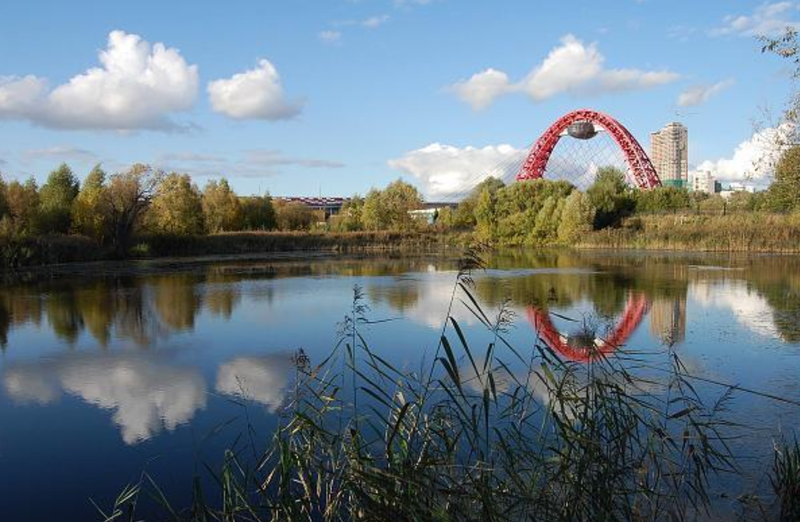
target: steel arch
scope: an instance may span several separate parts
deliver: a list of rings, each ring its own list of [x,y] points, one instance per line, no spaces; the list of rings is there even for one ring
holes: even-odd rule
[[[517,181],[542,178],[551,155],[562,134],[571,124],[582,121],[589,121],[605,129],[613,138],[624,154],[635,183],[640,189],[650,189],[660,185],[661,183],[655,168],[644,150],[635,138],[624,126],[611,116],[597,111],[586,109],[581,109],[566,114],[554,122],[535,143],[516,177]]]

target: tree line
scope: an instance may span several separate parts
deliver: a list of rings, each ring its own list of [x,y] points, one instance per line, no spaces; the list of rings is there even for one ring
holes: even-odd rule
[[[25,182],[0,180],[0,237],[14,238],[56,234],[79,234],[124,252],[138,234],[197,235],[241,231],[289,230],[372,231],[409,231],[429,227],[426,220],[417,219],[409,212],[424,207],[421,193],[413,186],[399,179],[383,189],[372,189],[363,197],[356,195],[346,201],[338,214],[329,217],[302,204],[263,196],[237,196],[225,178],[208,181],[201,191],[188,174],[166,173],[138,163],[124,172],[108,175],[97,165],[81,183],[68,165],[63,164],[51,172],[41,188],[32,177]],[[572,244],[591,231],[620,226],[624,219],[635,214],[669,212],[723,213],[741,211],[788,212],[800,210],[800,145],[787,149],[776,166],[774,181],[768,190],[758,193],[737,193],[725,201],[723,197],[666,186],[642,192],[626,184],[624,172],[613,167],[600,168],[592,185],[582,192],[568,182],[543,179],[505,184],[500,180],[488,177],[455,207],[437,210],[434,228],[445,231],[469,231],[484,239],[511,245]]]

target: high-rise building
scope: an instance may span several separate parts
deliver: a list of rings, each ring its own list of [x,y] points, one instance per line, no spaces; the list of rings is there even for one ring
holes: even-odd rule
[[[668,123],[662,130],[651,133],[651,160],[663,185],[684,186],[688,183],[688,131],[685,126],[677,122]]]
[[[689,190],[696,192],[702,192],[712,194],[718,192],[717,187],[718,183],[710,171],[695,171],[690,175],[689,182]]]

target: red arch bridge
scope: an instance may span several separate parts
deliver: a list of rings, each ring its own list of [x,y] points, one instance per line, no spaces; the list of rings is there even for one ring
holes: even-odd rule
[[[637,140],[622,124],[612,117],[601,112],[587,109],[582,109],[567,113],[552,124],[536,141],[516,177],[517,181],[542,178],[545,173],[548,162],[559,140],[566,135],[579,139],[586,140],[595,136],[599,128],[606,131],[614,140],[622,152],[628,167],[631,179],[640,189],[651,189],[661,184],[657,172],[648,156]]]
[[[548,312],[544,309],[533,306],[528,307],[527,311],[528,319],[543,342],[554,351],[570,361],[579,362],[589,362],[609,355],[622,346],[637,328],[651,307],[647,298],[643,294],[631,292],[629,296],[624,310],[619,320],[604,338],[597,337],[590,340],[581,337],[571,338],[559,331],[552,321]]]

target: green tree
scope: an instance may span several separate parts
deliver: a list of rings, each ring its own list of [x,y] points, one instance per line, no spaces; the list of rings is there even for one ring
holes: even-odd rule
[[[79,182],[67,164],[63,163],[50,174],[47,181],[41,188],[39,193],[40,199],[40,217],[39,224],[42,233],[66,233],[70,230],[72,204],[79,191]]]
[[[227,180],[223,178],[219,182],[212,180],[207,183],[202,196],[202,206],[205,223],[208,232],[213,233],[238,230],[242,228],[243,215],[239,199],[230,187]]]
[[[595,210],[588,196],[576,190],[574,191],[566,198],[561,216],[561,220],[558,226],[558,238],[560,242],[567,244],[573,244],[579,240],[592,230],[595,218]]]
[[[479,237],[486,240],[490,240],[495,237],[497,226],[497,194],[492,192],[489,188],[484,188],[478,197],[474,211],[476,223],[476,230]]]
[[[119,253],[124,253],[130,245],[137,227],[141,225],[143,218],[155,195],[156,190],[164,176],[163,172],[153,170],[148,165],[136,164],[126,172],[114,174],[110,177],[103,207],[105,211],[110,233],[110,241]]]
[[[364,204],[364,199],[356,194],[344,203],[338,215],[334,216],[332,222],[334,231],[345,232],[363,230],[363,225],[362,216]]]
[[[660,186],[652,189],[639,191],[636,198],[636,211],[656,213],[661,212],[675,212],[692,208],[692,201],[689,192],[684,188],[669,186]]]
[[[563,199],[557,199],[554,195],[549,195],[537,214],[532,239],[529,239],[528,243],[539,244],[547,243],[557,239],[558,228],[564,206]]]
[[[420,209],[423,204],[423,198],[415,187],[401,180],[397,180],[386,187],[383,191],[371,190],[365,199],[362,217],[365,227],[374,230],[382,230],[386,229],[397,230],[408,230],[414,226],[414,221],[408,211]]]
[[[243,226],[244,230],[272,230],[277,228],[276,214],[272,199],[269,194],[262,196],[253,196],[240,198],[240,202],[242,214]]]
[[[600,229],[618,225],[621,220],[632,212],[635,206],[635,201],[632,190],[626,182],[624,171],[614,167],[603,167],[599,169],[595,180],[587,190],[587,194],[592,205],[596,209],[594,227]]]
[[[771,210],[780,211],[788,211],[800,209],[800,146],[793,146],[784,152],[777,164],[775,168],[774,179],[768,190],[767,199],[767,205]]]
[[[155,195],[147,214],[147,226],[150,231],[167,234],[184,235],[201,234],[204,230],[202,204],[201,195],[189,176],[185,174],[171,173],[163,178],[157,187]]]
[[[454,211],[451,220],[451,226],[454,228],[470,228],[476,226],[477,222],[475,212],[478,201],[484,189],[488,190],[491,194],[496,194],[497,191],[505,187],[504,182],[498,178],[488,177],[476,186],[465,199],[461,201]]]
[[[72,219],[72,228],[77,232],[102,241],[107,233],[108,219],[108,214],[105,208],[106,200],[106,188],[105,184],[106,176],[100,165],[96,165],[86,178],[77,196],[73,202],[71,211]]]

